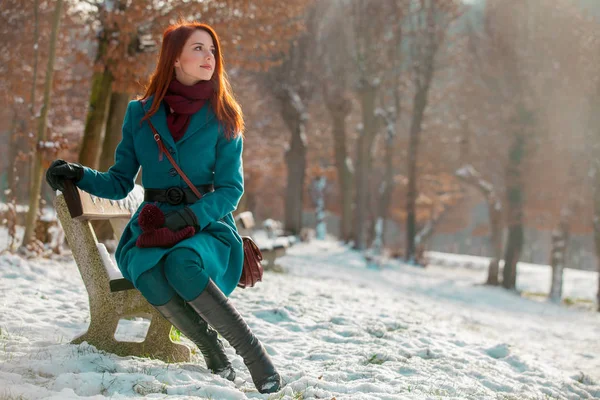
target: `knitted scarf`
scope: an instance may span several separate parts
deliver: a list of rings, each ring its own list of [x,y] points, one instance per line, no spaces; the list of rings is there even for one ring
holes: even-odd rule
[[[191,116],[202,108],[206,101],[210,99],[214,91],[212,81],[201,81],[191,86],[186,86],[174,78],[170,83],[166,94],[164,100],[167,105],[167,125],[175,141],[176,142],[183,137],[191,120]],[[169,109],[173,109],[172,113]]]

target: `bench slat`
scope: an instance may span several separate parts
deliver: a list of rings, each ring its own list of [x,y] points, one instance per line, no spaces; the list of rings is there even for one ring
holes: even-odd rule
[[[79,220],[102,220],[116,218],[130,218],[135,210],[128,207],[125,200],[112,200],[96,197],[88,193],[83,191],[77,187],[70,181],[65,181],[63,194],[68,208],[72,218]]]
[[[254,218],[252,212],[248,211],[246,211],[238,214],[235,218],[236,222],[240,223],[240,228],[247,229],[245,230],[250,230],[254,228],[255,224]]]
[[[109,286],[111,292],[115,292],[133,289],[135,288],[133,284],[128,280],[124,278],[121,272],[115,265],[112,260],[108,251],[103,243],[97,243],[97,247],[100,254],[102,258],[102,263],[109,280]]]

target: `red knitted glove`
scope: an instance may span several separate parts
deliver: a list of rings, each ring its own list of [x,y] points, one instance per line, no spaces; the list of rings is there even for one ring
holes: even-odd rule
[[[138,217],[138,223],[143,232],[136,240],[136,246],[141,248],[154,247],[170,247],[182,240],[190,237],[194,235],[195,231],[194,227],[190,226],[175,232],[163,226],[165,222],[165,217],[163,212],[156,206],[152,204],[146,204],[143,208]]]
[[[164,225],[165,221],[165,215],[156,205],[152,204],[146,204],[142,209],[138,217],[138,221],[139,225],[144,232],[153,230],[159,228]]]
[[[168,248],[181,241],[194,235],[195,231],[193,227],[187,227],[179,231],[175,232],[165,227],[159,229],[142,233],[136,241],[136,245],[141,248],[150,247],[163,247]]]

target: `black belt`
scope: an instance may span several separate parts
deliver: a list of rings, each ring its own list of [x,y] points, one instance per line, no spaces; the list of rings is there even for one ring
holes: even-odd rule
[[[151,202],[165,202],[173,205],[177,205],[182,203],[189,204],[196,202],[199,199],[189,187],[183,188],[174,186],[166,189],[154,189],[144,188],[144,201]],[[196,186],[201,195],[214,191],[214,184],[206,184],[204,185]]]

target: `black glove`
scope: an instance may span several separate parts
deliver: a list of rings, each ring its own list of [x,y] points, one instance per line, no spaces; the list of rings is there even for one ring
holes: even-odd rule
[[[69,163],[61,159],[54,160],[46,172],[46,180],[47,182],[53,190],[59,190],[64,191],[64,180],[72,180],[73,182],[77,182],[83,178],[84,172],[83,165],[76,163]]]
[[[197,218],[194,212],[188,207],[184,207],[184,208],[169,212],[170,213],[165,214],[165,221],[164,226],[174,231],[178,231],[188,226],[194,227],[197,232],[200,228],[198,224]]]

